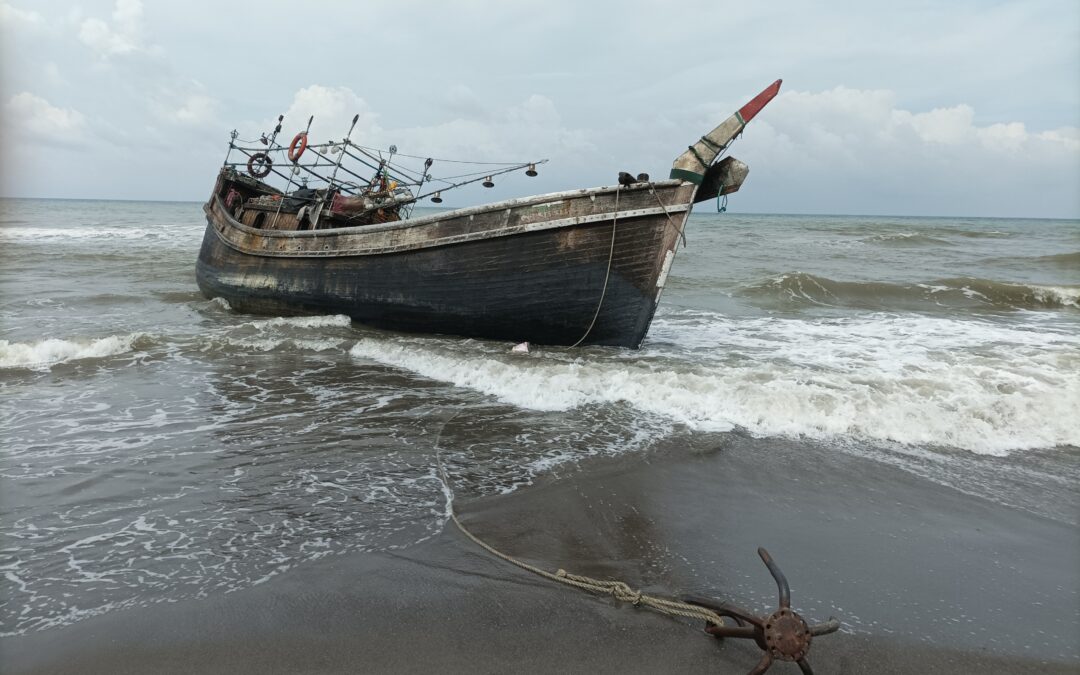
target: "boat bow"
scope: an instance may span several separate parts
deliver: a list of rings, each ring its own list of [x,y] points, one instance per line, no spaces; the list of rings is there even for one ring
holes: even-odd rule
[[[700,186],[706,179],[706,175],[715,161],[731,142],[764,106],[776,96],[783,80],[778,79],[709,133],[703,136],[676,159],[670,174],[670,178],[684,180]]]

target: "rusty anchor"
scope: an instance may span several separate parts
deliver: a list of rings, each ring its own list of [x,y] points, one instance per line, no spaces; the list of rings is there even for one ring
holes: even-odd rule
[[[777,585],[779,593],[779,608],[767,617],[760,617],[738,606],[728,603],[719,603],[699,597],[686,597],[685,602],[711,609],[721,616],[733,619],[735,626],[722,626],[709,622],[704,631],[718,638],[736,638],[753,639],[764,653],[756,666],[750,671],[748,675],[760,675],[768,670],[775,660],[795,661],[805,675],[812,675],[813,671],[806,658],[813,637],[833,633],[839,629],[840,623],[834,616],[822,623],[810,625],[797,613],[790,608],[790,589],[786,578],[765,548],[758,548],[758,553]]]

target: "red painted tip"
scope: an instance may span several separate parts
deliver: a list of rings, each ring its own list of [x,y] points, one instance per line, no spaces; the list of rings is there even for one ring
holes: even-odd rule
[[[782,80],[778,79],[772,84],[760,93],[745,105],[738,111],[744,123],[748,123],[760,110],[778,94]]]

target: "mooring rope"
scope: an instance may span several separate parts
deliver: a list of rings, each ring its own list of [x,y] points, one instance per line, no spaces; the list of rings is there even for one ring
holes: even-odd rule
[[[498,550],[475,535],[459,520],[454,503],[454,493],[441,459],[440,438],[447,425],[460,414],[460,409],[442,425],[435,441],[436,458],[439,475],[446,492],[448,517],[464,535],[476,544],[493,555],[520,568],[552,581],[594,593],[611,596],[617,600],[630,603],[637,607],[643,606],[668,615],[701,620],[720,626],[724,626],[724,620],[719,614],[707,608],[683,602],[646,594],[634,589],[624,582],[617,580],[603,580],[569,573],[562,569],[551,572],[522,561]]]
[[[666,215],[669,223],[681,237],[683,248],[687,248],[687,242],[684,230],[675,223],[670,213],[655,189],[655,185],[651,180],[648,184],[651,192]]]
[[[621,185],[616,187],[613,217],[611,242],[609,252],[609,257],[601,296],[591,321],[585,332],[570,348],[576,348],[587,338],[594,326],[599,314],[605,298],[608,286],[613,259],[616,233],[618,209]]]

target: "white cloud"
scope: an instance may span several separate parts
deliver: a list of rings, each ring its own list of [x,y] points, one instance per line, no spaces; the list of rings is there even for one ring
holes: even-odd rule
[[[142,5],[140,0],[117,0],[112,16],[112,26],[99,18],[88,18],[81,21],[78,39],[104,57],[129,54],[143,49]]]
[[[97,17],[84,17],[79,9],[70,10],[67,20],[76,27],[79,40],[102,58],[96,63],[95,74],[99,80],[113,80],[99,82],[97,86],[109,89],[109,114],[101,117],[111,120],[117,117],[116,109],[121,107],[128,111],[143,110],[149,113],[131,131],[115,125],[109,135],[123,145],[156,145],[176,143],[177,127],[184,127],[196,137],[210,127],[218,125],[219,101],[199,82],[176,71],[164,50],[153,42],[153,38],[144,25],[144,10],[141,0],[116,0],[108,21]],[[103,122],[99,127],[103,132],[107,125]]]
[[[207,94],[205,88],[197,82],[177,80],[171,82],[163,77],[157,87],[135,93],[151,109],[158,120],[170,125],[177,125],[190,128],[196,132],[204,131],[218,122],[219,101]]]
[[[476,119],[487,119],[489,111],[483,100],[469,87],[460,83],[456,83],[449,90],[443,98],[442,102],[443,108],[455,116]]]
[[[0,2],[0,23],[11,25],[19,23],[24,24],[40,25],[43,21],[41,14],[32,10],[23,10],[15,7],[5,2]]]
[[[214,116],[217,105],[217,101],[211,97],[201,94],[192,94],[186,98],[182,106],[175,112],[175,118],[178,122],[188,124],[201,124],[210,121]]]
[[[1020,122],[998,123],[983,127],[972,126],[976,136],[985,148],[1016,152],[1022,151],[1024,147],[1029,141],[1035,142],[1039,140],[1037,136],[1033,136],[1027,132],[1024,124]]]
[[[588,156],[594,149],[585,130],[567,128],[553,101],[545,96],[533,94],[520,103],[487,109],[482,117],[461,116],[434,124],[397,129],[393,132],[399,146],[411,148],[414,153],[449,158],[458,158],[476,161],[501,162],[523,161],[557,157],[566,161],[565,167],[572,166],[570,158]]]
[[[1039,133],[1036,137],[1043,140],[1058,144],[1074,152],[1080,153],[1080,128],[1074,127],[1064,127],[1057,129],[1049,130]]]
[[[314,117],[311,129],[312,136],[327,140],[343,138],[348,129],[354,115],[360,115],[352,139],[371,146],[373,140],[381,137],[381,131],[377,122],[377,116],[365,100],[346,86],[331,87],[315,84],[297,91],[284,115],[283,133],[293,133],[301,131],[306,127],[309,117]],[[264,128],[273,128],[277,119],[263,124]]]
[[[570,150],[580,152],[590,148],[585,132],[566,128],[553,101],[546,97],[534,94],[518,104],[481,109],[471,103],[473,96],[465,87],[454,87],[448,97],[449,106],[459,114],[440,121],[436,116],[431,125],[391,127],[380,124],[380,117],[364,99],[346,86],[330,87],[316,84],[298,90],[285,113],[283,134],[289,136],[305,127],[309,116],[313,116],[312,133],[316,138],[329,140],[343,137],[356,113],[360,115],[352,139],[362,145],[386,147],[394,143],[403,152],[482,161],[524,160],[538,156]],[[262,122],[262,129],[272,128],[277,120]]]
[[[50,84],[55,86],[59,86],[67,84],[66,80],[63,76],[57,64],[53,62],[48,62],[42,65],[42,71],[45,81]]]
[[[782,94],[769,107],[763,117],[779,136],[783,134],[791,151],[809,153],[819,151],[833,139],[857,142],[857,146],[872,151],[859,153],[866,160],[882,149],[891,151],[881,159],[895,159],[897,155],[909,155],[913,152],[976,156],[986,153],[1030,153],[1032,160],[1039,152],[1076,152],[1076,129],[1071,127],[1040,134],[1029,133],[1022,122],[996,123],[980,127],[975,121],[976,113],[970,105],[962,104],[918,113],[896,108],[894,92],[877,90],[860,90],[838,87],[821,93],[793,92]]]
[[[819,93],[789,92],[781,95],[751,124],[735,152],[752,165],[763,168],[772,197],[794,196],[807,210],[872,213],[884,211],[901,212],[911,204],[919,204],[922,213],[986,213],[1018,203],[1028,204],[1032,215],[1076,214],[1080,206],[1076,185],[1080,185],[1080,130],[1072,126],[1033,134],[1020,121],[978,125],[976,111],[965,103],[919,113],[897,108],[893,92],[839,87]],[[755,193],[753,171],[747,192]]]
[[[70,145],[82,142],[85,126],[85,117],[76,110],[53,106],[46,100],[28,92],[23,92],[13,96],[4,106],[4,116],[16,138],[22,140],[30,140],[46,144]]]
[[[900,127],[907,126],[912,127],[923,142],[956,145],[969,142],[976,132],[973,124],[974,111],[969,105],[959,105],[948,108],[938,108],[925,113],[913,114],[904,110],[894,110],[892,117],[893,124]]]

